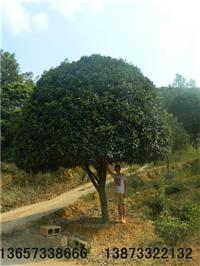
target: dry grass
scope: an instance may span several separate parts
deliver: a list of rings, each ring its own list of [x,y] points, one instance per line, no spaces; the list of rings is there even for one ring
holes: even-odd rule
[[[38,173],[38,174],[27,173],[24,171],[17,168],[14,164],[10,164],[2,163],[1,201],[1,211],[7,211],[15,208],[49,199],[53,198],[81,184],[86,183],[87,179],[82,169],[78,168],[71,169],[67,169],[61,168],[55,172]]]
[[[189,266],[198,266],[200,259],[200,240],[197,235],[184,244],[185,247],[191,247],[193,250],[193,260],[184,260],[170,259],[166,260],[156,259],[143,259],[139,260],[127,259],[126,260],[120,259],[106,259],[105,248],[124,247],[128,248],[133,247],[137,248],[142,247],[158,247],[163,245],[162,240],[156,235],[153,222],[148,215],[148,207],[144,205],[144,199],[149,197],[155,193],[155,188],[151,187],[151,182],[157,179],[167,171],[164,165],[159,167],[155,167],[139,174],[137,179],[133,182],[133,176],[129,176],[129,195],[127,201],[128,212],[127,219],[127,224],[123,224],[116,222],[117,216],[116,206],[114,202],[114,198],[112,184],[107,187],[108,202],[111,222],[106,225],[101,224],[100,217],[100,210],[98,192],[89,195],[81,199],[73,205],[67,207],[63,210],[46,217],[31,225],[37,227],[42,224],[58,224],[62,226],[63,233],[80,237],[90,242],[92,247],[89,260],[84,264],[93,265],[129,265],[138,266],[136,265],[153,266],[159,265],[176,266],[182,265]],[[171,199],[179,204],[185,197],[192,201],[198,201],[197,196],[199,192],[198,180],[199,176],[191,172],[192,161],[185,164],[176,163],[172,168],[176,175],[172,178],[180,179],[187,184],[188,189],[178,194],[171,195]],[[46,190],[45,199],[48,191],[52,197],[51,187],[54,190],[61,190],[57,193],[62,193],[64,188],[62,183],[58,184],[54,184]],[[70,177],[74,179],[72,172]],[[142,180],[137,186],[138,180]],[[11,194],[7,197],[11,198]]]

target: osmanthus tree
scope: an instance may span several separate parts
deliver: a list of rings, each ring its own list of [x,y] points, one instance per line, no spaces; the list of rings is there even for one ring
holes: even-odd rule
[[[103,222],[109,222],[109,217],[105,187],[108,163],[118,162],[135,163],[142,163],[165,158],[168,151],[168,138],[166,126],[164,122],[163,113],[156,94],[154,86],[150,80],[143,76],[139,69],[124,61],[98,55],[83,57],[78,61],[70,63],[66,60],[57,67],[45,72],[37,83],[30,100],[25,109],[23,115],[16,138],[16,162],[18,166],[27,170],[35,171],[56,170],[59,166],[68,167],[80,166],[85,170],[99,194]]]

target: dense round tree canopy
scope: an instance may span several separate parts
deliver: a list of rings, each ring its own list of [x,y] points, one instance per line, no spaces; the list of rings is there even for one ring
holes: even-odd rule
[[[66,60],[57,67],[45,72],[37,83],[30,100],[25,109],[16,138],[16,161],[18,166],[28,170],[38,171],[40,170],[55,169],[60,166],[68,167],[75,166],[93,165],[97,167],[100,162],[124,162],[131,163],[138,162],[142,163],[158,159],[162,159],[166,156],[168,149],[167,131],[163,119],[163,111],[160,106],[153,83],[141,73],[139,69],[124,61],[98,55],[83,57],[78,61],[70,63]]]

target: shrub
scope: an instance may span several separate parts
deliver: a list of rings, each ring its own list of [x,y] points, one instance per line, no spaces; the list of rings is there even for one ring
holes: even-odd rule
[[[165,206],[165,198],[163,194],[157,194],[155,195],[151,198],[147,199],[146,202],[148,206],[150,209],[150,214],[152,217],[156,217],[164,210]]]
[[[191,204],[190,202],[186,202],[181,205],[182,206],[171,208],[172,212],[173,215],[177,217],[181,221],[186,222],[190,225],[190,229],[191,233],[196,231],[200,229],[199,223],[200,217],[200,208],[199,206],[195,204]]]
[[[155,189],[161,191],[159,192],[164,192],[164,189],[165,181],[163,177],[158,178],[154,179],[150,182],[151,187],[152,185],[154,189],[155,187]]]
[[[145,183],[138,175],[134,175],[130,177],[129,180],[129,186],[134,189],[138,189],[137,190],[141,188],[142,187],[144,187]]]
[[[155,225],[155,229],[157,233],[165,242],[168,246],[176,246],[182,242],[183,241],[187,239],[190,234],[190,227],[188,223],[182,221],[176,217],[172,217],[168,215],[167,216],[165,215],[166,216],[162,216],[156,221]]]
[[[177,193],[183,190],[184,188],[184,184],[177,181],[176,181],[171,184],[167,186],[166,187],[165,191],[166,195],[170,195],[174,193]]]

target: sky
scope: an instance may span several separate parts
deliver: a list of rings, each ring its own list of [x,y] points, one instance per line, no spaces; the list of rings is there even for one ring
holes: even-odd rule
[[[66,58],[70,61],[78,60],[82,56],[94,54],[108,55],[117,58],[122,58],[140,68],[143,74],[153,81],[156,86],[166,86],[172,83],[176,73],[180,73],[188,80],[192,77],[200,87],[200,0],[63,0],[54,0],[44,1],[34,0],[30,1],[12,0],[0,0],[1,14],[2,19],[1,24],[2,31],[1,38],[1,48],[15,54],[16,58],[19,63],[22,72],[33,72],[35,77],[42,74],[43,71],[56,66]]]

